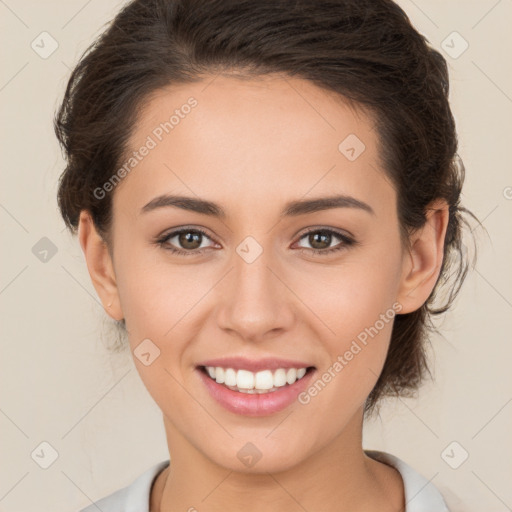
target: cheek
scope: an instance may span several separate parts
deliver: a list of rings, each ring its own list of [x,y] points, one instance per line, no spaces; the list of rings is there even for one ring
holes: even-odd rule
[[[307,305],[328,329],[323,330],[329,340],[338,340],[342,343],[357,337],[364,329],[373,326],[385,312],[391,309],[396,297],[399,286],[400,270],[398,256],[383,258],[377,254],[361,254],[323,270],[303,272],[300,278],[300,287],[296,292],[302,297],[307,297]],[[379,321],[379,331],[383,328]]]
[[[328,275],[315,274],[303,279],[298,295],[308,297],[307,305],[321,321],[315,323],[320,326],[316,336],[322,340],[324,349],[328,352],[329,358],[319,376],[322,381],[312,393],[322,393],[325,407],[335,403],[345,406],[352,402],[355,406],[363,403],[378,379],[386,357],[395,316],[401,309],[396,301],[400,272],[400,261],[398,252],[390,248],[385,258],[379,251],[369,252],[359,258],[349,259],[335,270],[331,267]],[[325,393],[321,390],[327,387],[331,390]]]
[[[118,265],[116,275],[121,305],[125,318],[132,355],[137,370],[143,383],[152,397],[165,414],[172,416],[174,408],[180,411],[180,417],[184,424],[196,421],[200,412],[190,406],[190,398],[180,383],[184,382],[184,374],[180,365],[187,353],[187,345],[191,335],[187,328],[189,317],[201,296],[196,286],[190,286],[193,273],[192,266],[185,269],[179,269],[163,262],[161,256],[158,262],[154,251],[134,251]]]
[[[311,428],[326,429],[333,436],[346,424],[357,410],[364,406],[365,401],[377,382],[385,361],[389,345],[394,319],[398,311],[388,299],[386,290],[367,287],[354,294],[345,295],[341,298],[339,293],[335,296],[339,299],[330,303],[330,316],[324,308],[325,317],[330,323],[329,327],[336,333],[323,336],[323,348],[328,354],[324,365],[318,369],[316,378],[299,398],[299,402],[309,411],[310,420],[315,426]],[[319,420],[322,416],[321,411],[334,411],[329,421]]]
[[[128,331],[136,338],[147,338],[165,339],[172,336],[172,330],[193,308],[204,292],[197,278],[197,273],[192,266],[185,266],[181,267],[168,264],[156,248],[131,252],[130,257],[120,261],[116,269],[116,277],[120,300]]]

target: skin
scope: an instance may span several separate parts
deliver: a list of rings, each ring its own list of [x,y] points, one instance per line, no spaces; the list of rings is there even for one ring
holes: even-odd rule
[[[378,139],[372,118],[309,82],[275,75],[243,80],[227,76],[209,77],[200,82],[159,90],[144,107],[129,144],[136,151],[156,127],[193,95],[199,104],[115,187],[111,251],[98,234],[87,210],[80,215],[79,237],[92,280],[108,314],[116,320],[125,319],[132,351],[147,337],[160,349],[160,356],[147,367],[134,357],[135,365],[146,388],[162,411],[172,465],[157,477],[151,493],[151,512],[198,510],[205,512],[230,510],[296,512],[305,510],[398,512],[405,506],[402,479],[396,470],[365,455],[362,448],[363,406],[383,367],[393,324],[389,322],[307,406],[296,402],[279,413],[254,418],[228,412],[212,399],[194,369],[200,361],[216,357],[242,355],[256,359],[269,356],[309,361],[322,375],[348,348],[357,335],[398,302],[402,313],[414,311],[426,301],[440,272],[449,208],[441,200],[432,205],[425,227],[411,235],[411,248],[400,245],[395,191],[379,162]],[[375,214],[356,208],[337,208],[281,219],[278,214],[289,200],[328,196],[336,193],[347,194],[370,205]],[[141,214],[141,207],[165,192],[215,201],[227,211],[224,220],[168,206]],[[154,242],[160,236],[182,226],[203,228],[209,234],[196,243],[207,250],[201,255],[178,256]],[[352,235],[358,243],[328,255],[312,255],[312,248],[324,250],[344,243],[335,235],[322,245],[302,234],[310,227],[329,228]],[[366,147],[356,160],[350,162],[337,147],[350,134],[356,134]],[[252,236],[264,251],[249,265],[235,250],[246,236]],[[236,454],[248,441],[255,445],[263,456],[253,467],[244,467]],[[185,250],[177,236],[166,244]]]

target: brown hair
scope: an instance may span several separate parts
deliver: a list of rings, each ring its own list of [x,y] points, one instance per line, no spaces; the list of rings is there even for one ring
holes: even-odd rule
[[[426,303],[416,311],[396,316],[388,354],[383,370],[366,403],[365,412],[370,412],[383,395],[409,395],[417,388],[428,370],[425,344],[429,330],[434,331],[432,317],[446,311],[452,304],[466,275],[469,264],[462,237],[463,212],[477,218],[459,204],[465,169],[458,155],[455,124],[448,101],[449,81],[446,60],[414,28],[401,8],[390,0],[134,0],[123,8],[99,38],[88,48],[71,74],[62,103],[55,117],[55,130],[68,162],[59,182],[58,204],[65,223],[76,234],[81,209],[89,210],[97,229],[108,243],[112,215],[112,193],[100,199],[94,194],[114,173],[122,161],[142,106],[154,91],[171,84],[193,82],[212,74],[223,73],[248,77],[274,73],[303,78],[328,91],[332,91],[373,114],[378,131],[383,169],[397,189],[399,222],[403,241],[407,245],[409,233],[424,225],[426,212],[434,199],[443,198],[449,203],[449,223],[445,239],[444,258],[439,278]],[[443,286],[449,291],[447,300],[436,308],[433,304]]]

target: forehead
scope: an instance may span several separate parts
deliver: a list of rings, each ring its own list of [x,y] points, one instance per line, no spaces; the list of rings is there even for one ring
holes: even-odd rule
[[[335,192],[358,194],[362,200],[368,199],[378,191],[389,196],[388,201],[393,201],[393,191],[381,168],[378,152],[378,138],[372,117],[363,110],[353,107],[340,97],[302,79],[271,76],[248,79],[224,76],[213,76],[192,84],[180,84],[158,90],[150,96],[140,111],[137,125],[130,140],[130,151],[137,151],[144,146],[151,147],[118,186],[113,200],[126,200],[140,206],[160,193],[185,193],[215,200],[229,205],[235,198],[240,203],[257,208],[275,198],[281,202],[308,194],[316,195]]]

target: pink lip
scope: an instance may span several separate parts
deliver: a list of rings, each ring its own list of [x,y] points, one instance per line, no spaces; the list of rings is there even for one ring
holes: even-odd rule
[[[229,358],[219,358],[206,361],[200,363],[196,366],[207,366],[228,368],[232,368],[236,370],[243,369],[254,372],[262,371],[267,369],[274,370],[281,368],[287,369],[288,368],[307,368],[314,365],[308,363],[295,360],[290,360],[271,358],[264,358],[256,360],[252,360],[242,357],[231,357]]]
[[[305,376],[291,385],[284,386],[275,391],[263,394],[249,394],[231,390],[222,384],[217,383],[206,374],[204,370],[197,368],[197,371],[210,394],[219,404],[229,411],[238,414],[249,416],[262,416],[272,414],[280,411],[291,405],[295,401],[297,397],[309,384],[316,370],[308,371]]]

